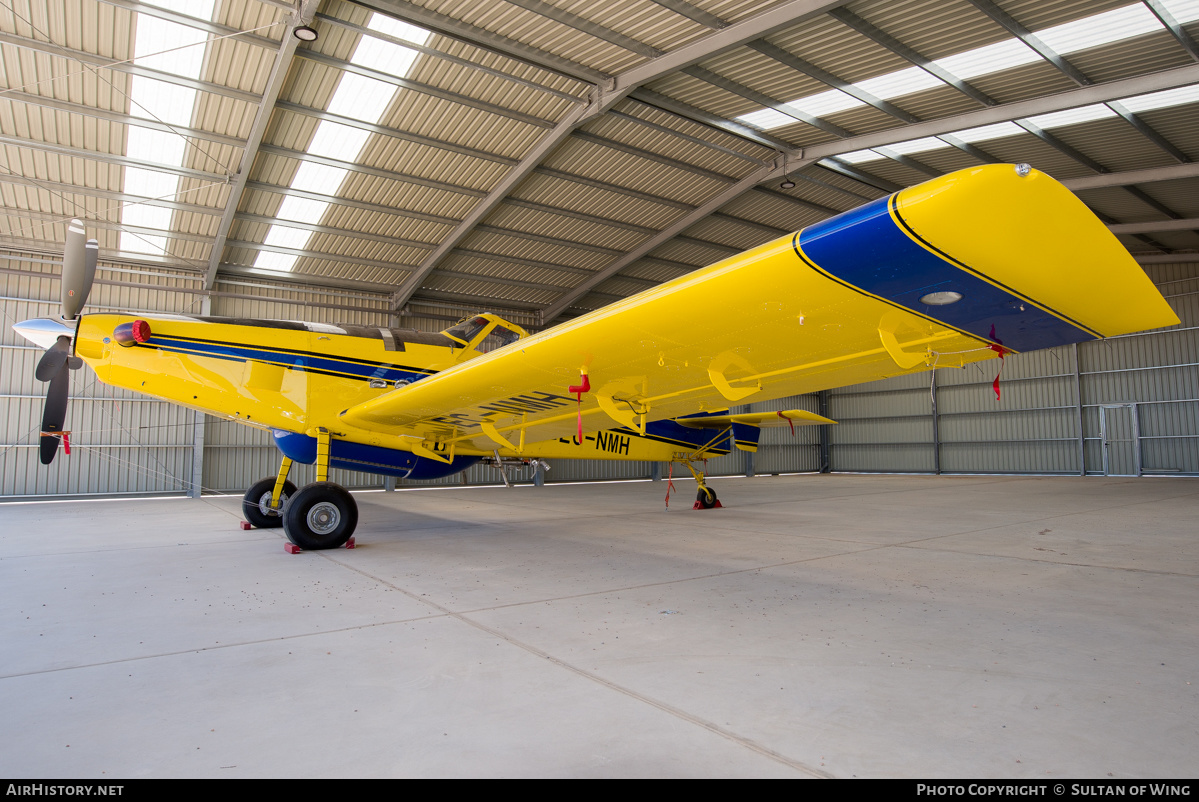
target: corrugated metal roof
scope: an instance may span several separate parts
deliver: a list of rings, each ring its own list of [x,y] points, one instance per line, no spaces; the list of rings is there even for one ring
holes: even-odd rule
[[[724,88],[676,69],[649,82],[648,89],[685,106],[658,109],[652,96],[625,99],[557,144],[506,197],[485,198],[541,140],[593,90],[582,80],[530,62],[522,48],[533,48],[612,75],[775,6],[744,0],[697,0],[689,17],[650,0],[619,0],[601,7],[578,0],[425,0],[418,5],[510,39],[468,42],[460,36],[434,35],[426,42],[389,107],[370,133],[353,169],[298,254],[295,272],[319,280],[395,286],[482,203],[490,212],[428,274],[423,289],[431,303],[465,303],[484,297],[526,308],[546,307],[653,234],[687,216],[687,231],[606,281],[576,304],[603,303],[679,274],[679,264],[700,266],[769,238],[775,230],[793,230],[883,194],[866,183],[811,165],[793,171],[797,187],[740,194],[706,220],[691,212],[767,162],[782,163],[771,141],[799,148],[835,140],[835,135],[798,121],[754,135],[736,117],[761,109],[754,92],[784,102],[828,91],[830,85],[745,45],[697,60]],[[136,14],[98,0],[52,0],[23,10],[39,31],[11,15],[0,15],[0,83],[21,90],[0,96],[0,144],[13,176],[0,176],[0,242],[28,243],[62,235],[61,217],[80,213],[95,219],[102,248],[117,249],[125,166],[103,160],[125,158],[133,67],[86,69],[70,56],[121,61],[132,56]],[[262,43],[282,37],[287,11],[257,0],[220,2],[214,22],[259,38],[210,40],[201,78],[209,90],[198,93],[189,126],[214,135],[185,147],[183,167],[211,174],[182,177],[174,197],[167,257],[189,271],[203,272],[231,187],[221,176],[236,173],[259,106],[240,93],[266,92],[276,51]],[[221,262],[252,266],[262,242],[344,72],[336,61],[350,59],[373,12],[350,1],[325,3],[316,22],[321,37],[288,64],[279,97],[287,106],[274,110],[255,158]],[[844,7],[924,57],[941,58],[1012,38],[1008,31],[965,0],[869,0]],[[846,82],[907,70],[907,59],[828,13],[766,34],[766,41]],[[1174,157],[1124,121],[1114,118],[1052,128],[1050,136],[1112,172],[1173,165]],[[1173,37],[1163,30],[1068,54],[1069,61],[1096,83],[1159,72],[1194,63]],[[1199,178],[1140,185],[1141,198],[1120,187],[1083,192],[1099,211],[1116,221],[1158,220],[1164,213],[1142,200],[1146,194],[1175,215],[1198,216]],[[970,79],[972,85],[1004,104],[1076,89],[1075,82],[1044,60]],[[1027,132],[975,144],[999,160],[1027,161],[1059,178],[1094,175],[1092,168]],[[1034,31],[1126,6],[1129,0],[1004,0],[1000,8]],[[1191,159],[1199,159],[1199,102],[1140,112],[1138,117]],[[947,85],[888,100],[920,120],[948,117],[980,109],[979,102]],[[852,134],[891,131],[902,141],[904,123],[884,111],[861,104],[823,118]],[[854,164],[853,170],[900,186],[929,177],[915,165],[882,159]],[[976,157],[949,146],[910,155],[936,174],[979,163]],[[1164,248],[1192,249],[1199,237],[1185,230],[1152,236]],[[1124,238],[1134,249],[1153,249],[1144,238]]]

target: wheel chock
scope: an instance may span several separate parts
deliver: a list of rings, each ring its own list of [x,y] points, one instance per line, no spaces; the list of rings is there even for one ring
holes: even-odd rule
[[[352,535],[343,547],[349,549],[354,549],[356,546],[355,539]]]
[[[245,530],[251,530],[253,527],[251,523],[247,521],[243,520],[239,522],[240,529]]]
[[[711,508],[704,508],[698,500],[694,502],[692,510],[713,509],[720,508],[724,507],[718,498]]]
[[[293,554],[298,554],[302,553],[302,549],[291,542],[284,543],[284,549],[286,553]]]

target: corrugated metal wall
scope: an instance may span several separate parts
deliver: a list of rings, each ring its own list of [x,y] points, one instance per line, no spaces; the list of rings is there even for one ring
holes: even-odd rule
[[[1146,267],[1184,322],[1176,328],[1007,358],[1002,367],[1002,400],[996,401],[990,385],[1001,364],[996,359],[963,369],[940,369],[930,373],[828,391],[823,411],[817,394],[737,408],[761,412],[800,407],[839,420],[838,426],[764,429],[757,454],[739,452],[708,462],[711,475],[769,474],[820,470],[823,434],[832,471],[1072,474],[1089,473],[1199,474],[1199,263]],[[10,331],[12,322],[57,313],[59,260],[34,254],[0,253],[0,308],[5,316],[0,336],[0,411],[5,429],[0,447],[0,496],[189,492],[199,463],[205,490],[238,492],[277,469],[278,456],[267,433],[204,415],[202,461],[196,461],[197,416],[189,411],[99,384],[87,369],[73,373],[69,418],[74,453],[46,468],[38,463],[36,449],[45,385],[32,377],[40,351]],[[208,300],[208,314],[388,326],[386,296],[271,286],[240,279],[220,282]],[[207,308],[197,275],[159,267],[142,269],[102,264],[89,308],[201,314]],[[655,466],[644,462],[555,460],[545,478],[550,482],[648,478]],[[413,307],[398,323],[427,331],[441,330],[469,310],[447,307]],[[479,466],[431,484],[495,484],[501,480],[494,469]],[[380,477],[334,470],[331,479],[350,487],[380,487]],[[311,466],[297,466],[292,479],[300,485],[314,478]],[[531,472],[521,471],[512,478],[528,482]]]

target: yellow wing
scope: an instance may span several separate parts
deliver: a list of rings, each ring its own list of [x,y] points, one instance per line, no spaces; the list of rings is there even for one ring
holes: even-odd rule
[[[1178,323],[1177,318],[1137,264],[1087,208],[1052,178],[1036,171],[1023,174],[1011,165],[991,165],[943,176],[782,238],[353,407],[341,415],[348,425],[399,436],[415,449],[456,444],[484,449],[571,436],[580,424],[588,432],[622,425],[642,432],[647,422],[729,407],[990,358],[998,352],[1033,350]],[[571,394],[585,373],[590,387],[585,393]]]

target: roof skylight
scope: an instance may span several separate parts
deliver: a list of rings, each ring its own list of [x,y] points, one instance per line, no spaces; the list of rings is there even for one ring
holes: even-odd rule
[[[343,73],[327,108],[332,113],[373,124],[380,121],[399,90],[391,84],[347,71]],[[371,133],[363,129],[323,120],[317,126],[307,151],[312,154],[347,162],[358,162]],[[419,53],[413,49],[368,35],[363,35],[350,58],[351,63],[398,77],[406,77]],[[291,183],[292,188],[330,196],[336,195],[349,174],[349,170],[305,161],[300,165]],[[312,224],[320,223],[330,203],[287,196],[279,207],[277,218]],[[427,31],[378,14],[374,14],[366,27],[392,37],[423,45],[431,34]],[[311,236],[310,231],[275,224],[268,232],[263,244],[304,250]],[[255,260],[254,267],[283,271],[291,271],[297,259],[295,255],[260,250]]]
[[[857,87],[880,99],[888,99],[920,91],[942,85],[942,81],[918,66],[863,81],[856,83]]]
[[[1199,102],[1199,84],[1137,96],[1121,100],[1121,104],[1129,111],[1135,113],[1189,103]],[[1194,1],[1199,5],[1199,0]]]
[[[1199,102],[1199,84],[1121,99],[1119,105],[1134,113],[1173,106]],[[1043,129],[1058,128],[1118,116],[1107,104],[1095,104],[1028,118],[1029,122]],[[886,151],[902,154],[911,154],[951,146],[939,137],[928,137],[892,144],[876,150],[861,150],[840,154],[835,158],[848,163],[860,163],[887,158]],[[976,143],[1026,133],[1025,129],[1013,122],[1003,122],[945,134],[967,143]]]
[[[202,72],[208,34],[195,28],[137,13],[133,56],[139,65],[197,80]],[[129,84],[130,112],[133,116],[181,126],[190,126],[197,96],[197,90],[142,76],[133,76]],[[126,155],[150,164],[183,166],[187,141],[178,134],[131,125],[127,127]],[[156,198],[174,196],[178,191],[179,177],[175,174],[137,167],[125,167],[124,190],[127,194]],[[170,210],[136,204],[122,209],[122,223],[149,228],[170,229]],[[122,230],[119,240],[119,250],[138,253],[166,254],[167,237],[139,235]],[[210,20],[214,7],[213,0],[205,2],[156,0],[150,4],[194,16],[202,12]]]
[[[1040,60],[1040,56],[1034,51],[1018,39],[1013,38],[937,60],[936,64],[958,78],[965,80],[1010,69]]]
[[[1145,5],[1137,3],[1036,32],[1036,37],[1056,52],[1063,55],[1157,31],[1162,29],[1161,23]]]
[[[1137,3],[1034,32],[1038,39],[1056,52],[1063,55],[1162,30],[1162,24],[1143,4]],[[1041,57],[1016,37],[936,60],[935,65],[963,80],[996,73],[1039,61]],[[919,68],[913,67],[858,82],[855,86],[881,99],[890,99],[941,85],[940,80]],[[862,101],[836,89],[791,101],[787,104],[812,116],[820,117],[864,105]],[[764,109],[737,117],[738,121],[766,130],[794,123],[795,119],[772,109]],[[1199,20],[1199,0],[1163,0],[1164,5],[1180,24]]]
[[[1061,127],[1116,116],[1115,112],[1102,103],[1031,117],[1027,121],[1043,129]]]

